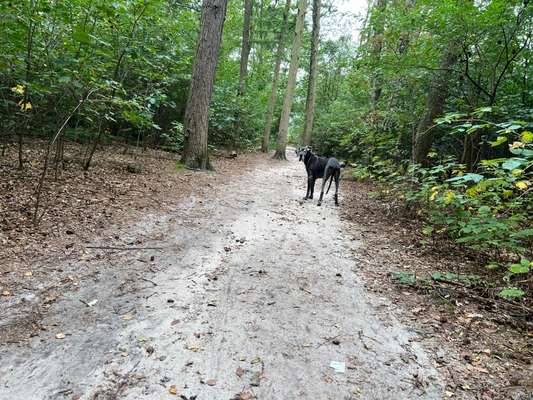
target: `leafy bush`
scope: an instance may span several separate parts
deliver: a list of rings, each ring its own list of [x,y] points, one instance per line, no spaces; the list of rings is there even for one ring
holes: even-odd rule
[[[501,123],[484,122],[484,129],[494,128],[498,136],[491,144],[494,148],[508,144],[508,156],[481,161],[475,172],[466,172],[466,166],[449,159],[440,160],[435,167],[407,166],[407,173],[403,173],[403,166],[394,163],[390,160],[374,159],[371,166],[360,166],[354,170],[354,176],[359,179],[371,178],[387,183],[386,193],[402,201],[428,223],[422,232],[427,235],[438,234],[447,236],[457,243],[481,254],[487,255],[493,259],[492,267],[510,261],[504,281],[511,282],[516,275],[530,273],[530,262],[524,257],[531,253],[533,234],[533,195],[533,135],[527,128],[528,123],[521,121],[510,121]],[[501,291],[500,295],[506,297],[520,296],[520,291],[510,288]],[[465,117],[456,114],[440,119],[443,124]],[[462,124],[452,126],[451,130],[462,129],[466,127]],[[512,262],[521,259],[519,263]]]

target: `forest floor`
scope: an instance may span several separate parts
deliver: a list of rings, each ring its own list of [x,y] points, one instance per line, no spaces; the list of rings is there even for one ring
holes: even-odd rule
[[[19,399],[242,399],[531,399],[531,336],[498,310],[440,290],[431,291],[394,283],[389,274],[401,270],[425,273],[466,265],[458,254],[432,253],[432,246],[420,247],[415,228],[372,197],[372,187],[342,180],[339,207],[334,207],[331,194],[319,209],[314,201],[302,201],[305,190],[305,171],[289,151],[289,162],[275,162],[262,155],[241,155],[236,159],[214,159],[216,172],[194,172],[176,169],[175,159],[164,153],[147,153],[134,159],[115,150],[99,152],[93,170],[84,175],[72,162],[46,192],[46,213],[38,229],[31,226],[31,199],[39,164],[31,162],[23,174],[12,170],[13,160],[0,162],[1,231],[0,302],[0,398]]]

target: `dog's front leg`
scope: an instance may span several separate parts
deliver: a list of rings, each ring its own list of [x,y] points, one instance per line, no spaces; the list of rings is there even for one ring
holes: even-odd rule
[[[313,199],[314,191],[315,182],[316,180],[314,176],[310,178],[310,194],[309,199]]]
[[[335,178],[335,196],[334,194],[335,205],[337,206],[339,205],[338,200],[338,192],[340,176],[340,171],[336,171]]]
[[[310,196],[311,178],[312,177],[308,176],[307,182],[307,186],[306,197],[305,195],[304,200],[306,200],[310,198]]]

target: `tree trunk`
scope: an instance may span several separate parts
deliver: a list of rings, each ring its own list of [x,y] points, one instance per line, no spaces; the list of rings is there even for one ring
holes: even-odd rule
[[[307,0],[298,0],[298,13],[296,19],[295,34],[291,54],[291,59],[289,68],[287,86],[284,98],[277,139],[277,147],[273,158],[282,159],[286,159],[286,154],[285,156],[288,131],[289,120],[293,101],[293,97],[296,83],[296,78],[299,62],[300,49],[302,44],[302,39],[304,27],[304,20],[307,4]]]
[[[240,63],[239,84],[237,93],[238,101],[244,95],[248,68],[248,63],[250,51],[250,27],[252,11],[252,0],[245,0],[244,9],[244,13],[243,30]],[[234,131],[232,137],[232,149],[235,149],[236,143],[240,143],[241,125],[240,114],[241,102],[240,100],[235,115]]]
[[[271,94],[268,105],[265,126],[261,151],[264,152],[268,152],[270,141],[270,132],[272,127],[273,115],[277,97],[277,89],[281,64],[285,47],[285,38],[287,30],[289,13],[291,4],[291,0],[286,0],[283,17],[283,20],[280,32],[278,38],[278,45],[276,55],[276,59],[272,83]]]
[[[377,0],[376,4],[374,8],[377,15],[374,22],[372,38],[372,51],[375,61],[380,65],[381,52],[384,40],[383,36],[385,24],[385,12],[387,4],[387,0]],[[374,72],[372,78],[372,86],[371,103],[372,111],[375,111],[378,102],[381,96],[382,88],[382,74],[380,70],[380,66],[378,66]]]
[[[98,133],[94,141],[84,162],[83,169],[87,172],[89,168],[92,161],[92,159],[101,139],[102,129],[102,119],[99,120],[98,129]]]
[[[427,156],[430,150],[434,140],[433,130],[434,124],[434,119],[441,115],[446,101],[453,73],[451,69],[458,59],[458,54],[454,44],[443,54],[440,64],[438,75],[433,77],[429,90],[425,110],[423,116],[418,125],[413,139],[412,152],[412,162],[424,165],[428,164]]]
[[[246,77],[247,77],[248,61],[250,50],[250,30],[252,10],[252,0],[244,0],[245,2],[243,29],[242,42],[240,63],[239,86],[238,93],[240,97],[244,94]]]
[[[22,170],[24,166],[23,153],[23,135],[22,130],[19,130],[18,137],[18,169],[21,170]]]
[[[184,149],[181,161],[189,168],[198,169],[205,169],[210,168],[207,143],[208,135],[208,116],[220,46],[222,31],[226,13],[227,0],[204,0],[202,8],[201,24],[191,82],[190,90],[184,117]]]
[[[311,140],[315,107],[316,88],[317,66],[317,59],[319,44],[320,20],[321,4],[321,0],[313,0],[313,21],[312,36],[311,51],[309,73],[309,78],[306,103],[306,114],[303,135],[303,144],[307,146],[311,144]]]

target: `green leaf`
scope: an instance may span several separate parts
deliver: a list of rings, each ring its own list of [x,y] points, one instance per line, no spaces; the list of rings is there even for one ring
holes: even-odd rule
[[[530,269],[529,270],[529,266],[527,266],[520,264],[513,264],[507,269],[513,274],[521,274],[528,273]]]
[[[502,168],[506,170],[513,170],[520,167],[521,166],[525,163],[527,163],[527,160],[522,159],[518,158],[511,158],[502,164]]]
[[[435,229],[431,226],[427,226],[422,229],[422,233],[425,235],[429,235],[428,236],[432,234],[434,230]]]
[[[524,238],[528,237],[533,236],[533,228],[529,229],[525,229],[511,234],[510,236],[513,238]]]
[[[488,106],[486,107],[481,107],[476,109],[473,114],[476,115],[481,115],[485,113],[489,113],[492,112],[492,107]]]
[[[437,281],[441,279],[442,279],[442,274],[439,272],[435,272],[431,274],[432,279]]]
[[[508,141],[508,138],[505,136],[499,136],[495,141],[491,142],[490,143],[492,147],[496,147]]]
[[[452,178],[446,180],[446,182],[453,182],[462,183],[471,181],[472,182],[476,183],[484,179],[484,176],[479,174],[473,173],[470,173]]]
[[[79,30],[72,32],[73,39],[80,43],[86,44],[90,44],[91,42],[89,34],[87,34],[87,32]]]
[[[402,284],[412,284],[415,282],[416,278],[415,279],[415,274],[411,272],[406,272],[400,271],[402,272],[393,272],[391,275],[392,279],[397,281]]]
[[[525,292],[519,289],[515,288],[507,288],[502,290],[498,293],[500,297],[508,298],[512,298],[521,297],[525,295]]]
[[[527,143],[529,143],[533,142],[533,133],[529,131],[523,131],[521,134],[521,138],[522,142]]]

